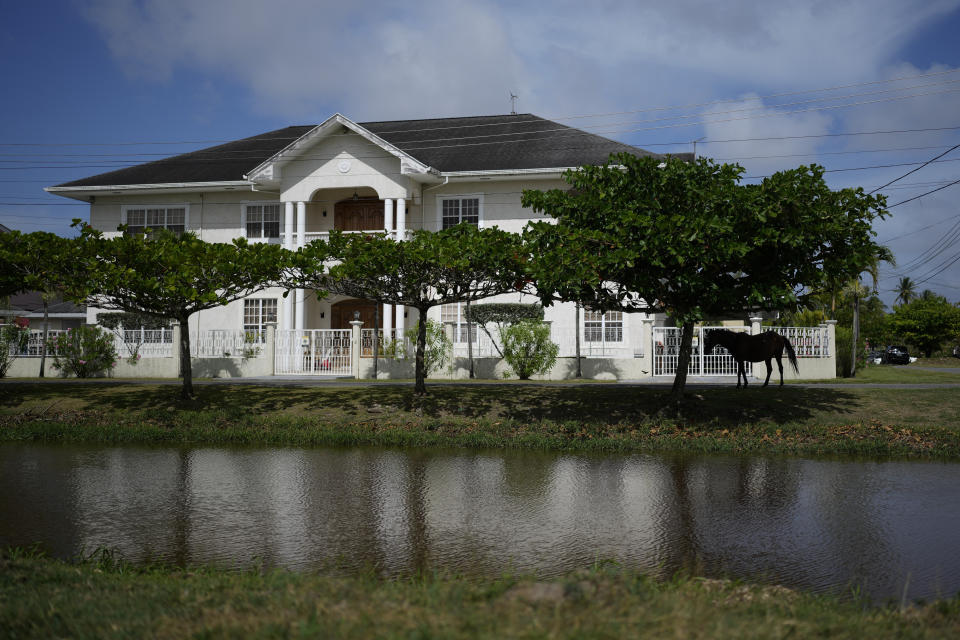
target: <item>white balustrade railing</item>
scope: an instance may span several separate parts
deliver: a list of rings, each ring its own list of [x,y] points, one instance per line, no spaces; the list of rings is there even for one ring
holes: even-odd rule
[[[262,344],[257,335],[252,332],[221,330],[208,330],[199,334],[191,333],[190,338],[191,356],[198,358],[225,357],[255,357],[262,352]]]
[[[29,330],[29,335],[25,347],[18,352],[14,349],[14,345],[10,345],[10,353],[19,357],[40,357],[43,353],[43,330]],[[55,341],[57,336],[66,332],[66,330],[51,330],[47,331],[48,341],[47,355],[53,355],[55,350],[50,344]]]
[[[392,329],[385,334],[382,328],[376,331],[379,337],[378,352],[378,357],[387,358],[404,358],[409,356],[413,351],[412,343],[406,335],[404,330]],[[374,329],[361,329],[361,357],[373,357],[373,343]]]
[[[828,327],[823,326],[816,327],[775,327],[765,328],[776,332],[788,339],[793,347],[798,358],[817,358],[830,356]]]
[[[122,335],[115,335],[115,348],[122,357],[159,358],[172,356],[174,349],[179,347],[173,344],[173,332],[172,328],[150,329],[141,329],[122,330]]]
[[[315,240],[319,240],[328,241],[331,233],[328,229],[327,231],[309,232],[305,232],[305,243],[309,243]],[[381,234],[386,233],[384,229],[378,229],[376,230],[350,231],[343,231],[342,233],[346,235],[349,234]],[[391,232],[392,236],[397,236],[396,232]]]

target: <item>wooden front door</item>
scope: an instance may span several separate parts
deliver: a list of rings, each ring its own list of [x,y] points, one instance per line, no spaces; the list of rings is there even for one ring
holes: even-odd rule
[[[334,211],[334,228],[343,231],[382,231],[384,227],[384,204],[382,200],[376,199],[344,200],[335,204]]]
[[[357,299],[349,299],[331,305],[331,329],[351,329],[350,322],[354,320],[354,311],[360,311],[360,321],[363,321],[363,329],[372,329],[374,326],[374,316],[376,308],[376,303],[370,301]]]

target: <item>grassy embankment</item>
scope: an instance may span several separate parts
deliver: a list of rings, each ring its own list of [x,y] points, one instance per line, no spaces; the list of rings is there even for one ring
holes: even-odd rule
[[[74,563],[51,560],[29,551],[8,550],[0,554],[0,629],[6,638],[180,638],[184,637],[463,638],[623,638],[630,637],[739,639],[783,637],[880,638],[946,638],[960,635],[960,598],[925,605],[870,607],[854,600],[799,593],[780,587],[683,577],[660,581],[608,564],[548,581],[509,576],[484,581],[432,575],[386,581],[371,575],[340,577],[276,570],[264,572],[198,568],[132,567],[103,554]]]
[[[431,384],[427,398],[416,399],[409,386],[385,384],[336,387],[292,387],[240,385],[200,385],[196,402],[179,404],[176,385],[114,383],[78,384],[65,381],[54,383],[0,383],[0,440],[116,443],[436,446],[529,448],[580,451],[692,451],[812,455],[831,454],[883,455],[960,459],[960,394],[956,388],[911,389],[891,388],[809,388],[796,385],[763,388],[753,384],[745,392],[732,387],[697,388],[679,408],[668,400],[665,388],[617,385]],[[863,380],[872,375],[899,375],[898,381],[913,382],[930,374],[939,382],[960,382],[960,374],[876,367],[865,370]]]

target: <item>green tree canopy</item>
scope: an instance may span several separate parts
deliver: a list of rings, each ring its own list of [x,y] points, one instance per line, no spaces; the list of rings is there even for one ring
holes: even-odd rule
[[[47,232],[35,232],[26,234],[16,231],[0,234],[0,299],[25,291],[36,291],[40,293],[44,308],[44,327],[39,376],[44,376],[47,347],[47,310],[49,302],[59,295],[81,302],[89,290],[88,276],[95,264],[83,251],[79,240],[63,237]]]
[[[176,234],[162,229],[147,235],[121,235],[108,239],[87,226],[80,237],[84,252],[97,260],[97,268],[90,274],[90,303],[99,308],[177,321],[181,327],[180,349],[183,377],[182,398],[193,398],[192,375],[188,318],[196,312],[228,304],[270,286],[279,281],[290,260],[289,252],[278,245],[262,243],[249,244],[243,239],[235,240],[232,244],[204,242],[191,233]]]
[[[945,298],[931,293],[931,295],[917,298],[904,305],[896,306],[893,313],[889,318],[890,331],[901,340],[919,349],[925,357],[929,357],[947,341],[956,341],[960,335],[960,310]]]
[[[850,278],[859,273],[880,248],[872,241],[871,221],[885,215],[883,198],[870,196],[859,189],[830,190],[823,180],[823,168],[814,166],[779,172],[755,185],[741,185],[742,167],[700,159],[695,162],[617,154],[604,166],[589,166],[564,174],[572,190],[524,191],[522,203],[555,218],[555,224],[544,222],[530,224],[526,235],[531,277],[546,305],[555,296],[584,301],[595,309],[665,312],[684,328],[674,394],[683,393],[694,323],[705,318],[757,309],[778,309],[797,305],[809,293],[840,277]]]
[[[443,304],[476,300],[513,290],[519,279],[519,238],[515,235],[496,228],[481,229],[468,224],[461,224],[438,232],[416,231],[406,241],[396,241],[384,235],[350,234],[333,233],[328,243],[315,242],[300,250],[289,286],[312,288],[338,294],[413,307],[419,312],[420,319],[416,350],[416,394],[425,394],[425,372],[423,358],[426,340],[426,314],[430,308]],[[324,265],[331,259],[338,262],[329,268]]]

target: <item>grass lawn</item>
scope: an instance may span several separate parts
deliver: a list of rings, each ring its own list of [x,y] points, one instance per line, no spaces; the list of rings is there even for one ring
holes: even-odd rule
[[[951,368],[960,369],[960,360],[953,359],[953,362],[933,364],[928,361],[913,363],[909,365],[878,365],[872,364],[858,369],[855,378],[841,378],[821,380],[816,382],[836,384],[857,384],[870,383],[893,384],[953,383],[960,384],[960,373],[949,371],[929,371],[925,367],[946,369]]]
[[[416,398],[409,386],[386,384],[314,388],[246,385],[200,385],[197,400],[183,406],[177,399],[179,388],[173,385],[115,383],[83,384],[64,382],[40,384],[0,384],[0,440],[60,440],[116,443],[120,442],[374,445],[496,447],[607,451],[689,450],[694,451],[917,456],[960,459],[960,395],[955,388],[928,389],[783,387],[752,385],[745,391],[731,387],[699,388],[678,407],[668,399],[665,388],[603,384],[588,385],[486,384],[428,384],[428,397]]]
[[[938,357],[924,358],[920,357],[915,363],[911,363],[915,366],[926,367],[931,367],[960,368],[960,358],[952,357]]]
[[[960,598],[916,606],[867,607],[858,602],[796,592],[780,587],[686,577],[660,581],[607,564],[548,581],[509,576],[488,580],[432,575],[386,581],[371,575],[339,577],[279,570],[266,572],[197,568],[131,567],[103,553],[76,564],[52,560],[32,552],[10,549],[0,553],[0,630],[9,638],[248,638],[620,638],[641,637],[664,638],[943,638],[960,636]]]

